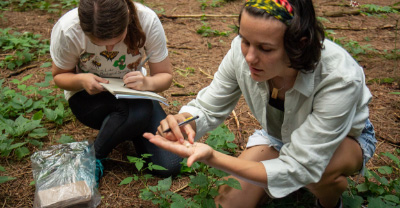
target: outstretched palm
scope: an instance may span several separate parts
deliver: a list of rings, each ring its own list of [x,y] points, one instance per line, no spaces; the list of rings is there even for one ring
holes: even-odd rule
[[[194,144],[190,144],[187,140],[183,144],[178,141],[170,141],[163,137],[158,135],[154,135],[150,133],[145,133],[143,136],[146,138],[152,143],[166,150],[174,153],[184,158],[188,158],[187,165],[190,167],[194,162],[198,161],[208,163],[206,162],[212,155],[214,150],[209,146],[205,144],[195,142]]]

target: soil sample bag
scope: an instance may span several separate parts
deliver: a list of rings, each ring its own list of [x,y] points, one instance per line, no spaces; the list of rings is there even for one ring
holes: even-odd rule
[[[100,195],[96,187],[95,176],[95,157],[93,144],[89,144],[86,140],[85,142],[77,142],[52,146],[46,150],[36,152],[31,156],[33,177],[36,182],[36,187],[34,203],[34,208],[77,207],[97,207],[100,203]]]

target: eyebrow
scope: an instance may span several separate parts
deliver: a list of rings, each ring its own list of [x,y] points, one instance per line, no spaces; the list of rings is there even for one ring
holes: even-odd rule
[[[269,46],[273,47],[271,46],[275,46],[273,44],[266,42],[257,42],[257,45]],[[238,33],[240,37],[245,39],[246,40],[247,40],[240,32]]]

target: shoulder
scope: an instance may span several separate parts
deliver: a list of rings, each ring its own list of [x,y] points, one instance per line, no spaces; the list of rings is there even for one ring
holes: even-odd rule
[[[158,19],[158,17],[156,13],[151,9],[146,6],[136,2],[134,2],[138,16],[141,21],[150,21],[154,19]]]
[[[331,41],[326,39],[323,44],[323,49],[321,54],[321,58],[320,62],[317,67],[316,71],[320,71],[321,76],[339,77],[343,79],[348,81],[353,80],[359,80],[363,79],[364,75],[362,67],[356,61],[345,49]]]
[[[57,22],[54,26],[53,29],[58,29],[63,31],[66,32],[73,30],[77,29],[75,28],[80,28],[80,23],[78,13],[78,9],[76,8],[74,9],[73,9],[64,14]]]

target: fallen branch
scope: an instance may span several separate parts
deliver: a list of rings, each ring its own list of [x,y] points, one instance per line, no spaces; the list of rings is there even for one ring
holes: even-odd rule
[[[236,18],[240,15],[222,15],[206,14],[190,15],[165,15],[161,14],[163,15],[159,15],[159,18],[175,19],[180,18],[198,18],[207,17],[218,18],[223,17]]]
[[[207,78],[213,79],[213,76],[209,74],[204,71],[199,67],[200,72],[207,76]]]
[[[174,79],[173,78],[173,82],[174,86],[176,86],[180,88],[185,88],[185,86],[179,83]]]
[[[175,193],[176,193],[186,188],[187,186],[188,188],[189,183],[188,183],[183,186],[172,192]]]
[[[329,11],[322,13],[325,15],[323,16],[332,17],[341,17],[347,15],[358,15],[362,12],[361,11],[357,9],[358,10],[350,10],[334,11]]]
[[[241,132],[240,124],[237,117],[235,110],[233,110],[232,113],[234,117],[236,125],[237,125],[237,131],[238,129],[237,133],[239,137],[240,142],[242,138],[240,131]]]
[[[184,46],[175,46],[169,45],[166,47],[170,48],[179,49],[183,49],[194,50],[195,48],[188,47]]]
[[[29,65],[31,66],[27,66],[23,68],[18,70],[18,71],[11,73],[6,77],[9,78],[13,76],[19,75],[20,74],[26,70],[37,67],[39,65]]]
[[[173,93],[170,95],[174,97],[185,96],[195,96],[198,94],[196,93]]]

